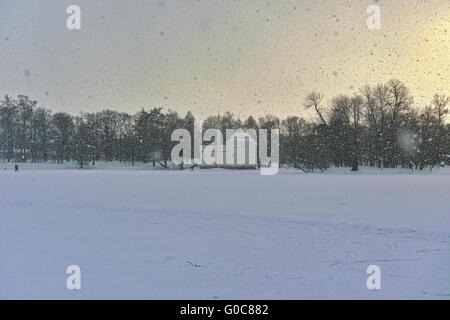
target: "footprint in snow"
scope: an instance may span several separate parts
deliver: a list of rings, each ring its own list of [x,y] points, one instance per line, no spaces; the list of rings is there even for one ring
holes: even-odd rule
[[[190,262],[192,261],[187,261],[186,263],[194,267],[202,267],[202,265],[197,264]]]

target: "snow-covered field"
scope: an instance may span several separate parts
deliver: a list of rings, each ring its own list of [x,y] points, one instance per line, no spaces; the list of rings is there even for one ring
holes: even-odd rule
[[[443,170],[437,174],[354,174],[302,174],[284,169],[277,176],[260,176],[257,171],[239,171],[209,170],[200,171],[90,170],[22,170],[16,173],[8,170],[0,172],[0,298],[57,298],[68,299],[91,298],[184,299],[266,299],[344,298],[369,299],[450,299],[450,173]],[[368,290],[366,286],[366,267],[377,264],[381,269],[381,290]],[[66,285],[68,265],[80,265],[82,290],[67,290]]]

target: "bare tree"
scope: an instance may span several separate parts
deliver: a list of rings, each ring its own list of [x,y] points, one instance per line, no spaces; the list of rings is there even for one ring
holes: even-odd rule
[[[71,152],[70,153],[71,140],[73,136],[74,127],[73,118],[69,114],[60,112],[53,115],[52,121],[53,133],[53,139],[55,147],[57,162],[62,164],[65,160],[69,160]]]
[[[304,107],[307,109],[314,107],[315,110],[324,125],[327,125],[327,123],[325,119],[324,120],[323,111],[321,105],[321,103],[324,97],[323,94],[322,94],[318,92],[314,91],[310,93],[309,93],[306,98],[304,102]]]
[[[435,94],[432,101],[433,109],[433,111],[437,117],[439,122],[440,123],[444,124],[444,119],[446,115],[447,115],[449,111],[447,107],[450,102],[450,96],[438,94]]]
[[[11,99],[7,94],[4,99],[0,105],[0,140],[3,153],[3,156],[7,158],[8,162],[14,158],[14,150],[18,141],[16,136],[18,116],[18,110],[16,100]]]
[[[352,159],[352,171],[357,171],[358,169],[361,156],[361,141],[360,141],[362,133],[361,130],[361,119],[363,111],[363,98],[357,94],[356,96],[352,97],[350,101],[350,105],[351,111],[350,115],[353,129],[353,139],[351,155]]]
[[[445,158],[446,141],[445,118],[449,111],[448,109],[448,105],[450,102],[450,97],[446,95],[435,94],[432,101],[432,111],[437,118],[438,124],[438,130],[436,140],[438,156],[440,162],[444,162]]]
[[[27,96],[23,95],[19,95],[17,103],[19,123],[17,135],[18,145],[21,151],[21,161],[26,162],[28,153],[30,151],[31,147],[32,136],[31,125],[33,113],[33,110],[37,104],[37,101],[30,100]]]

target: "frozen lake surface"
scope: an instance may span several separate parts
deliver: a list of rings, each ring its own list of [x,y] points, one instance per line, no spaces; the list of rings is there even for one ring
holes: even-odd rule
[[[444,172],[440,174],[348,174],[304,174],[282,170],[277,176],[261,176],[255,171],[213,171],[36,170],[13,172],[9,170],[0,172],[0,298],[65,299],[294,299],[336,298],[377,299],[450,299],[450,175]],[[67,290],[66,285],[66,267],[77,264],[81,269],[82,290]],[[381,269],[381,290],[368,290],[366,285],[368,265],[378,265]]]

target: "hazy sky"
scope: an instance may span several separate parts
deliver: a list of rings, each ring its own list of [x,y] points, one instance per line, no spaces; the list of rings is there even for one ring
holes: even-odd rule
[[[142,107],[149,108],[159,106],[176,110],[182,115],[190,109],[199,118],[229,110],[244,119],[250,114],[258,116],[270,113],[283,117],[287,115],[308,115],[301,105],[305,94],[314,89],[322,91],[328,100],[338,93],[352,93],[365,84],[375,84],[395,77],[405,82],[414,94],[418,106],[429,102],[434,92],[450,93],[450,0],[221,0],[0,0],[0,95],[26,94],[39,101],[40,106],[72,113],[97,111],[106,108],[133,113]],[[71,3],[81,7],[81,30],[67,30],[66,25],[66,9]],[[366,8],[374,3],[381,7],[381,30],[368,30]]]

